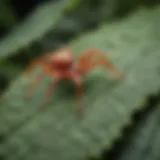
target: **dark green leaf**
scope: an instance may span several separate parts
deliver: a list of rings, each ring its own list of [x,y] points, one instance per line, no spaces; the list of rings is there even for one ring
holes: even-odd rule
[[[160,116],[160,105],[155,106],[157,107],[152,106],[154,107],[149,115],[145,117],[144,118],[141,122],[136,128],[133,135],[130,137],[130,141],[126,144],[123,151],[118,159],[121,160],[129,160],[127,159],[134,160],[159,160],[160,158]]]
[[[43,38],[44,34],[53,28],[57,23],[63,14],[64,8],[69,4],[69,0],[65,1],[63,1],[56,3],[52,1],[42,5],[38,6],[34,12],[29,15],[28,16],[28,17],[22,24],[18,26],[6,37],[0,41],[0,59],[3,58],[7,57],[9,55],[19,51],[19,50],[29,46],[32,42],[37,41]]]
[[[0,27],[4,27],[8,29],[14,26],[17,22],[17,18],[14,11],[13,10],[13,9],[10,4],[6,1],[5,0],[1,0],[0,3]]]

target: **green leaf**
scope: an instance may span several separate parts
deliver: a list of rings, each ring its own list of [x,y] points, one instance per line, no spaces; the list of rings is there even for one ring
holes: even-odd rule
[[[38,41],[43,38],[44,35],[52,29],[54,28],[54,27],[62,16],[65,8],[69,4],[69,0],[65,1],[58,2],[56,3],[52,1],[38,6],[35,10],[35,11],[28,15],[28,16],[22,24],[18,26],[11,31],[8,36],[1,40],[0,43],[0,59],[5,58],[11,54],[13,54],[19,51],[19,50],[29,46],[32,43],[36,41]]]
[[[119,157],[118,160],[129,160],[127,159],[134,160],[152,160],[159,160],[160,158],[160,122],[160,104],[155,107],[154,105],[151,111],[147,116],[143,118],[139,125],[135,128],[135,130],[127,144],[125,146],[123,151]]]
[[[157,93],[160,89],[160,47],[159,43],[160,37],[160,23],[159,19],[160,7],[153,10],[143,9],[125,19],[121,22],[116,22],[109,25],[104,25],[95,31],[79,37],[70,44],[74,49],[76,57],[87,48],[93,47],[103,50],[113,63],[125,76],[123,80],[118,81],[114,81],[104,69],[98,68],[89,74],[83,79],[84,83],[84,117],[79,120],[75,111],[78,104],[73,91],[69,85],[59,85],[57,89],[51,98],[46,108],[43,112],[39,110],[39,105],[42,101],[46,92],[48,79],[46,77],[37,90],[30,101],[25,101],[24,96],[26,90],[28,86],[34,79],[38,71],[35,71],[31,77],[23,76],[15,81],[3,97],[0,106],[0,127],[1,146],[0,150],[1,156],[4,156],[6,160],[13,160],[24,159],[29,160],[34,158],[38,160],[51,159],[65,160],[78,159],[85,159],[88,155],[97,156],[105,148],[109,149],[112,145],[114,140],[121,137],[121,131],[123,127],[127,126],[131,123],[132,115],[136,110],[142,110],[146,102],[148,95]]]

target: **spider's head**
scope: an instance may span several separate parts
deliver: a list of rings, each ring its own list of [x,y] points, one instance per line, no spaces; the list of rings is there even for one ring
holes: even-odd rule
[[[73,55],[73,51],[69,48],[63,48],[59,50],[54,54],[53,55],[52,57],[51,55],[51,60],[54,68],[61,69],[67,69],[71,67],[74,61]]]

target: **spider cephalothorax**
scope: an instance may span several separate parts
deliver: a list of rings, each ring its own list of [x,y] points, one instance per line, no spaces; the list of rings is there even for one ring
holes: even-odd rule
[[[42,67],[42,71],[40,72],[32,86],[29,89],[25,97],[29,97],[33,91],[35,87],[39,84],[43,77],[47,74],[51,76],[52,80],[50,87],[48,88],[46,96],[42,104],[42,108],[45,105],[48,100],[50,94],[54,89],[56,86],[57,82],[63,79],[68,79],[72,80],[75,85],[77,89],[77,98],[81,98],[82,94],[82,82],[81,78],[93,69],[98,66],[101,66],[107,69],[113,74],[117,77],[119,78],[122,76],[121,74],[104,55],[102,51],[97,49],[89,49],[85,50],[79,58],[80,59],[76,60],[75,61],[74,54],[71,48],[62,48],[58,50],[57,51],[46,54],[34,61],[29,65],[28,70],[30,70],[37,65],[38,65]],[[82,105],[79,105],[78,110],[82,109]]]

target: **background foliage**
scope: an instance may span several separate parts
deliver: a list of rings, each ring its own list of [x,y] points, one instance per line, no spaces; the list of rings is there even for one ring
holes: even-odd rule
[[[97,75],[102,78],[103,72],[99,71],[91,74],[91,78],[86,79],[86,98],[88,98],[87,104],[94,107],[86,111],[87,118],[80,124],[75,121],[74,108],[72,104],[76,105],[73,101],[73,94],[60,93],[56,94],[54,99],[51,104],[56,104],[57,107],[51,112],[54,118],[49,120],[48,124],[53,125],[51,130],[47,129],[44,133],[40,128],[40,121],[47,119],[47,112],[41,117],[32,120],[37,129],[35,133],[39,131],[47,135],[49,131],[52,135],[56,134],[57,127],[65,124],[85,137],[86,133],[91,137],[87,139],[78,140],[72,135],[76,141],[70,140],[75,143],[70,144],[69,140],[62,134],[64,141],[58,140],[57,146],[61,146],[58,153],[47,154],[59,159],[73,159],[69,156],[75,155],[75,159],[118,159],[122,160],[131,159],[160,159],[159,148],[160,150],[159,121],[160,112],[159,97],[160,85],[159,81],[160,73],[160,55],[159,50],[160,34],[159,30],[160,26],[160,10],[159,1],[120,0],[82,0],[40,1],[28,1],[28,7],[24,6],[21,1],[1,0],[0,5],[0,102],[0,159],[32,159],[34,158],[39,159],[37,155],[32,153],[34,149],[38,152],[41,145],[37,142],[31,143],[27,145],[28,149],[23,148],[25,145],[24,138],[32,139],[34,135],[31,122],[26,117],[35,116],[36,112],[35,102],[30,103],[31,111],[27,108],[26,104],[23,100],[23,93],[22,88],[25,88],[26,78],[18,78],[22,73],[24,68],[29,61],[47,51],[55,49],[64,44],[69,44],[73,47],[77,54],[86,48],[94,46],[109,52],[109,55],[115,65],[124,72],[136,77],[135,86],[131,88],[129,78],[123,82],[118,84],[103,80],[99,81]],[[116,116],[121,114],[126,117],[122,121],[112,136],[108,140],[109,133],[111,130],[107,128],[117,121],[112,121]],[[109,115],[105,112],[103,118],[101,115],[105,109],[104,102],[113,106],[115,114],[105,120]],[[99,98],[96,94],[91,94],[94,90],[102,92],[102,94]],[[70,101],[67,101],[67,107],[63,108],[66,102],[65,96],[69,96]],[[68,128],[62,127],[59,133],[64,133]],[[85,143],[89,149],[87,153],[83,151]],[[129,107],[128,112],[122,111],[124,106]],[[92,97],[98,97],[97,102],[92,102]],[[119,96],[113,92],[117,92],[122,95],[119,104]],[[59,142],[68,142],[67,148]],[[135,121],[131,123],[131,119],[135,112]],[[108,91],[104,91],[105,83],[107,83]],[[48,153],[44,150],[40,153],[44,153],[41,158]],[[22,87],[18,89],[19,81],[22,83]],[[106,109],[109,114],[114,111],[110,109]],[[97,125],[93,127],[92,117]],[[104,124],[104,130],[101,129],[102,121]],[[87,132],[81,129],[87,126]],[[21,146],[24,150],[15,150]],[[63,90],[66,86],[62,86],[59,90]],[[73,134],[69,128],[68,134]],[[64,153],[64,158],[61,156],[60,152]],[[20,112],[23,113],[21,117],[18,116]],[[138,107],[139,113],[134,109]],[[123,133],[121,129],[126,128]],[[101,85],[97,85],[98,80]],[[71,90],[67,86],[66,90]],[[99,143],[100,140],[105,143]],[[152,95],[152,100],[149,99]],[[45,145],[48,147],[49,143]],[[24,125],[23,129],[20,128]],[[61,114],[62,107],[63,111]]]

